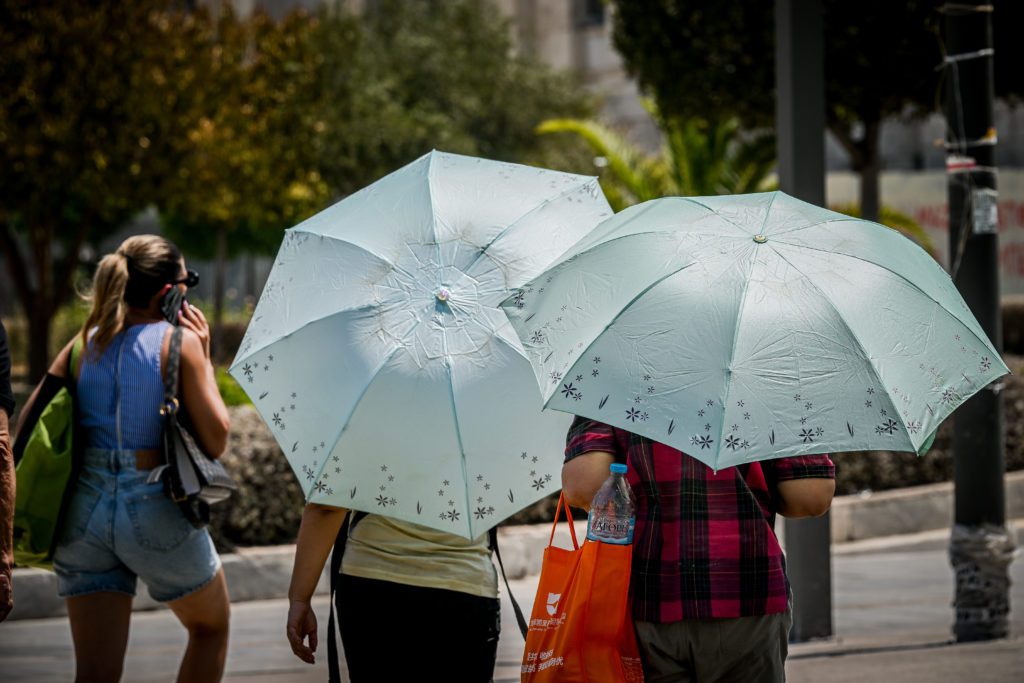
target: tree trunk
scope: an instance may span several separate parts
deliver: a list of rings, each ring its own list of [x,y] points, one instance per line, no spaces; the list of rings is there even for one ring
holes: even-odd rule
[[[865,123],[865,135],[860,144],[862,148],[862,162],[859,169],[860,177],[860,203],[861,217],[866,220],[878,222],[880,215],[881,204],[880,197],[880,158],[878,146],[879,142],[879,123]]]
[[[30,383],[34,384],[41,380],[49,368],[50,362],[50,342],[51,324],[53,316],[53,306],[41,296],[37,295],[35,305],[25,309],[28,321],[28,355],[29,371],[28,378]]]
[[[256,298],[256,269],[255,256],[249,253],[245,258],[245,301],[247,305],[251,302],[255,302]]]
[[[50,365],[50,341],[52,320],[58,309],[72,294],[72,282],[78,263],[78,254],[86,238],[87,228],[93,221],[91,216],[80,222],[72,239],[65,243],[66,252],[59,262],[54,258],[54,245],[56,241],[56,232],[52,226],[35,227],[30,230],[27,241],[29,256],[27,256],[10,223],[0,220],[0,250],[5,256],[8,272],[12,279],[17,298],[28,324],[28,381],[34,384],[43,378]]]
[[[216,358],[223,352],[223,313],[225,293],[227,258],[227,231],[223,228],[219,228],[217,232],[215,251],[215,270],[213,292],[213,324],[211,357]]]

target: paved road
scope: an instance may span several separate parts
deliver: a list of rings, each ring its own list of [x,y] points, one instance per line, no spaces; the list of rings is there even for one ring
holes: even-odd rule
[[[835,639],[793,645],[787,667],[789,680],[796,683],[889,680],[905,682],[964,681],[983,683],[1021,680],[1024,669],[1024,557],[1012,563],[1012,639],[971,645],[950,645],[953,579],[946,555],[944,534],[924,535],[838,546],[833,561]],[[233,604],[232,638],[226,680],[260,683],[326,681],[326,667],[322,657],[315,666],[307,666],[292,656],[283,636],[285,600]],[[0,669],[4,681],[68,681],[73,675],[72,647],[66,619],[13,621],[0,625]],[[168,611],[134,613],[125,681],[172,681],[184,644],[184,634]],[[509,603],[503,598],[503,629],[495,681],[517,681],[522,644]],[[527,611],[536,587],[536,577],[512,582],[512,590]],[[323,632],[327,611],[326,598],[315,601]],[[321,635],[322,649],[325,654],[327,640]]]

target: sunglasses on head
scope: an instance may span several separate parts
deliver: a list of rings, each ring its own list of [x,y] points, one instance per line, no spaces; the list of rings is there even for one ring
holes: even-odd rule
[[[195,287],[199,282],[199,275],[195,270],[188,269],[184,278],[172,281],[169,284],[173,285],[184,284],[188,287]]]

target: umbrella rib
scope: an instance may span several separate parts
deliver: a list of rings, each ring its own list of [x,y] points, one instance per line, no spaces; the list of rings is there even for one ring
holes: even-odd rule
[[[858,218],[844,216],[838,213],[836,218],[830,218],[807,225],[801,226],[787,230],[773,233],[772,238],[782,235],[786,235],[829,223],[838,222],[860,222],[883,228],[887,230],[892,230],[885,226]]]
[[[448,379],[449,396],[456,438],[458,445],[464,492],[463,499],[466,504],[466,526],[472,535],[472,520],[469,508],[470,495],[469,490],[468,473],[466,469],[466,459],[454,393],[454,384],[452,372],[452,362],[449,354],[447,334],[447,328],[444,327],[441,334],[443,346],[444,364]],[[428,169],[428,191],[431,203],[432,231],[437,248],[437,280],[436,285],[439,291],[443,284],[442,277],[442,246],[437,233],[438,215],[434,209],[435,203],[433,189],[433,185],[430,181],[433,171],[433,154]]]
[[[462,473],[462,479],[464,490],[464,500],[466,504],[466,525],[472,535],[472,519],[470,513],[469,475],[466,468],[466,457],[459,420],[454,391],[454,383],[452,371],[452,364],[448,351],[447,328],[442,333],[445,360],[444,364],[446,369],[448,380],[449,395],[455,432],[459,450]]]
[[[579,249],[579,245],[589,239],[593,239],[593,233],[596,232],[597,226],[582,236],[562,254],[556,262],[549,266],[547,270],[551,270],[562,262],[561,260],[567,255],[571,253],[576,253]],[[624,222],[618,227],[622,227],[634,222],[657,206],[655,202],[646,202],[639,206],[635,216]],[[578,253],[583,253],[603,244],[636,234],[655,234],[662,231],[646,231],[642,233],[631,233],[631,235],[619,236],[603,242],[599,241],[589,245],[585,246],[584,250]],[[599,240],[608,235],[605,235]]]
[[[531,208],[523,214],[508,224],[484,246],[481,248],[480,252],[476,257],[462,272],[466,273],[470,272],[475,265],[486,255],[488,249],[494,245],[497,241],[508,233],[519,223],[528,216],[577,190],[582,187],[592,183],[597,178],[588,176],[581,176],[581,178],[585,178],[587,182],[575,185]]]
[[[912,288],[947,312],[969,331],[984,347],[991,348],[989,342],[978,334],[959,316],[953,311],[946,307],[911,280],[888,267],[870,260],[842,252],[832,251],[815,247],[787,242],[778,242],[789,247],[826,253],[855,260],[861,263],[870,264],[887,272],[905,282]],[[792,266],[788,259],[783,258]],[[775,250],[781,257],[781,253]]]
[[[742,316],[751,278],[753,267],[758,257],[759,249],[753,249],[749,265],[749,269],[745,280],[737,311],[735,327],[728,360],[727,377],[723,400],[723,418],[720,430],[718,444],[715,461],[717,466],[720,462],[720,457],[726,426],[725,411],[728,411],[730,390],[733,380],[732,365],[735,358],[735,351],[740,329]]]
[[[715,460],[717,473],[717,466],[720,462],[720,457],[726,425],[725,415],[728,410],[728,403],[730,391],[733,380],[732,366],[735,356],[735,350],[740,328],[741,318],[745,301],[749,287],[751,271],[747,273],[739,304],[733,338],[729,356],[728,376],[725,388],[725,394],[723,400],[723,414]],[[763,232],[764,226],[767,222],[771,208],[779,193],[774,193],[770,202],[759,232]],[[753,250],[750,264],[751,268],[756,261],[759,251]]]
[[[772,250],[793,269],[804,277],[807,281],[824,299],[832,308],[836,312],[836,316],[861,350],[866,351],[865,347],[855,332],[846,322],[827,293],[823,290],[807,275],[780,252],[772,246]],[[865,354],[866,364],[874,375],[886,397],[895,407],[898,403],[893,399],[874,365]],[[917,446],[899,410],[894,411],[911,444],[916,450]]]
[[[437,278],[435,286],[438,292],[443,285],[442,281],[444,268],[442,262],[442,247],[437,232],[438,217],[436,209],[436,204],[433,183],[434,169],[433,162],[437,155],[432,150],[428,164],[426,176],[427,180],[427,191],[430,202],[430,208],[431,226],[430,231],[437,249],[437,267],[436,272]],[[447,357],[447,347],[445,347],[445,353]]]
[[[297,227],[291,230],[298,231],[350,245],[354,247],[362,250],[380,260],[411,279],[415,279],[413,275],[395,263],[362,244],[360,244],[344,237],[322,233],[313,232],[308,230],[301,230]]]
[[[739,224],[703,203],[698,201],[694,198],[684,198],[684,200],[702,207],[720,218],[728,224],[736,228],[746,236],[750,237],[750,233]],[[774,202],[774,196],[772,200]]]
[[[500,328],[491,328],[483,324],[473,316],[469,316],[465,319],[490,335],[492,339],[500,341],[518,355],[529,362],[529,358],[522,350],[518,349],[508,342],[499,332]],[[506,319],[506,324],[511,327],[511,323]]]
[[[268,341],[262,342],[249,350],[244,357],[240,357],[235,360],[229,368],[229,371],[234,369],[240,364],[260,351],[264,350],[274,344],[293,336],[313,324],[327,320],[331,318],[342,314],[374,309],[382,305],[379,301],[369,304],[364,304],[334,311],[304,322],[291,331],[276,337]]]

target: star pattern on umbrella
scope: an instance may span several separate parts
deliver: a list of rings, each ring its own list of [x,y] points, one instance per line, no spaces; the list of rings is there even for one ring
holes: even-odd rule
[[[882,424],[876,427],[876,433],[879,434],[886,433],[884,434],[892,435],[898,428],[898,423],[890,418],[888,419]]]

